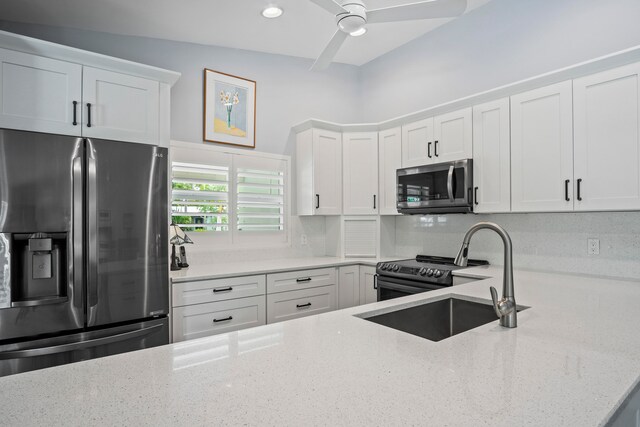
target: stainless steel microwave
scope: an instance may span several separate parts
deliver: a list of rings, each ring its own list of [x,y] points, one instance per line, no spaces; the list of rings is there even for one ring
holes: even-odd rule
[[[473,161],[469,159],[407,168],[397,170],[397,211],[404,214],[429,214],[452,213],[465,213],[473,211]]]

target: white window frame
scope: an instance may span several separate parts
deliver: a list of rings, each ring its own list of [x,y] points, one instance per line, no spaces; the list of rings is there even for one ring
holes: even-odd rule
[[[173,161],[207,164],[207,160],[215,162],[228,162],[229,172],[228,200],[229,198],[228,216],[229,232],[205,232],[191,233],[190,237],[198,244],[216,249],[222,247],[228,247],[232,249],[282,247],[291,245],[291,161],[291,156],[259,152],[252,152],[245,150],[206,144],[194,143],[172,140],[170,147],[170,158],[169,171]],[[267,159],[285,162],[284,173],[284,226],[283,233],[273,234],[262,232],[239,232],[237,228],[237,194],[236,167],[234,159],[240,156],[247,156],[253,159]],[[171,219],[172,186],[171,182],[172,176],[169,172],[169,214]]]

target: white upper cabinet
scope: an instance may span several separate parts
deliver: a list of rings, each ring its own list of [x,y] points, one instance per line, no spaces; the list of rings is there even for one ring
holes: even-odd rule
[[[358,215],[377,214],[379,205],[378,190],[378,132],[364,132],[362,133],[346,133],[342,134],[343,160],[343,215]]]
[[[401,140],[402,148],[402,168],[425,165],[433,162],[434,157],[433,153],[434,129],[434,122],[433,118],[429,118],[402,126],[402,136]]]
[[[567,81],[519,94],[511,97],[511,158],[512,212],[569,211],[573,209],[573,194],[572,190],[573,164],[572,81]]]
[[[159,82],[147,79],[84,66],[83,75],[83,95],[84,123],[83,136],[90,137],[146,143],[157,143],[159,131]]]
[[[460,110],[434,117],[433,121],[434,125],[434,139],[432,149],[428,148],[432,155],[429,163],[436,163],[467,159],[472,157],[472,110],[470,107]]]
[[[0,128],[6,128],[76,136],[81,136],[82,65],[4,49],[0,49]]]
[[[510,110],[508,97],[476,106],[473,109],[473,156],[474,212],[480,213],[509,212],[511,192],[510,181]]]
[[[318,129],[309,129],[298,134],[296,140],[296,161],[297,215],[340,215],[342,211],[342,138],[341,133]]]
[[[639,105],[640,99],[640,64],[633,64],[574,80],[574,150],[576,210],[623,210],[640,208],[640,142],[639,137],[640,115]]]
[[[397,195],[396,170],[402,168],[402,159],[401,128],[397,127],[379,132],[378,136],[379,158],[379,213],[382,215],[399,215],[397,208]]]

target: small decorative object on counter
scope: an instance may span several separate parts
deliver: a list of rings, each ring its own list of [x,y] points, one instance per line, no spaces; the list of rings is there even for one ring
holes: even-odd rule
[[[173,271],[189,267],[186,256],[186,249],[181,245],[188,244],[192,244],[194,243],[178,225],[172,222],[170,225],[170,239],[169,241],[172,246],[171,261],[171,265],[170,269]],[[181,259],[176,255],[176,245],[180,246]]]

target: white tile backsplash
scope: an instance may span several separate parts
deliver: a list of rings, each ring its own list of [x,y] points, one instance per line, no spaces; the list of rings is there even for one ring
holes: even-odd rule
[[[514,268],[590,274],[640,279],[640,212],[600,212],[596,213],[566,213],[504,214],[421,216],[404,216],[396,218],[396,255],[411,257],[419,253],[452,257],[456,255],[467,229],[476,222],[487,221],[498,223],[508,231],[513,243]],[[471,240],[469,257],[489,260],[493,264],[503,264],[502,244],[499,237],[490,231],[481,230]],[[598,238],[600,242],[600,255],[587,255],[587,238]]]
[[[261,260],[318,256],[325,256],[325,217],[305,217],[291,216],[291,245],[278,247],[238,248],[217,244],[213,244],[210,240],[203,238],[196,233],[189,234],[195,244],[186,246],[189,264],[204,264],[240,261],[244,259],[249,260]],[[303,245],[300,240],[303,233],[307,236],[307,244]]]

